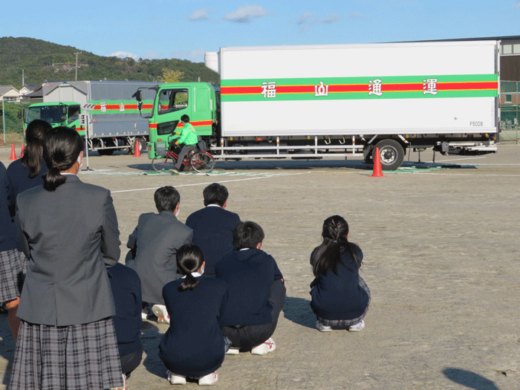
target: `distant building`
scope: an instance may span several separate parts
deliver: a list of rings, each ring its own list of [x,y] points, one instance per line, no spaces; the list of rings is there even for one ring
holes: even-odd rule
[[[19,102],[20,100],[20,92],[15,88],[11,85],[6,85],[8,86],[0,86],[0,102],[4,100],[7,102]]]
[[[38,87],[41,87],[41,84],[25,84],[19,91],[22,98],[24,98],[28,95],[35,91]]]

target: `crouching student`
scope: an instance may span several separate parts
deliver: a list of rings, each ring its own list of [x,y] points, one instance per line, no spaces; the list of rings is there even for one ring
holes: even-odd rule
[[[129,259],[128,255],[126,264],[137,272],[141,281],[143,301],[153,305],[152,309],[159,322],[169,323],[170,318],[163,301],[162,289],[169,282],[178,279],[176,257],[177,249],[183,245],[192,242],[193,231],[177,219],[180,208],[180,194],[174,187],[166,186],[155,191],[154,198],[158,214],[148,213],[143,214],[139,217],[138,224],[134,231],[129,237],[127,247],[135,252],[135,259]]]
[[[142,360],[143,348],[140,338],[140,328],[142,323],[141,314],[142,303],[141,294],[141,282],[136,272],[132,269],[120,263],[108,269],[112,293],[114,299],[116,310],[116,315],[112,317],[115,328],[124,382],[124,387],[120,388],[126,390],[126,381],[134,370],[138,367]]]
[[[264,234],[262,228],[254,222],[242,222],[234,229],[233,240],[235,250],[225,255],[216,265],[216,277],[225,281],[228,286],[229,294],[228,302],[221,320],[223,334],[230,339],[232,344],[227,354],[238,354],[240,350],[250,350],[253,355],[264,355],[275,350],[276,346],[271,337],[275,331],[279,315],[283,305],[286,291],[281,273],[274,258],[261,250]]]
[[[368,310],[370,299],[370,290],[364,281],[359,275],[363,254],[359,246],[348,241],[349,233],[349,227],[347,221],[340,216],[331,216],[324,221],[322,233],[323,243],[315,248],[311,255],[311,263],[315,277],[311,285],[311,307],[317,317],[316,328],[322,332],[329,332],[333,329],[347,329],[352,332],[360,331],[365,327],[364,318]]]
[[[227,290],[226,283],[221,280],[203,275],[205,266],[203,251],[195,244],[187,244],[178,249],[177,256],[178,270],[184,275],[181,279],[166,284],[163,289],[163,294],[167,309],[171,316],[170,327],[161,340],[159,356],[167,368],[168,381],[172,384],[185,384],[187,377],[197,379],[199,385],[213,385],[218,379],[217,369],[221,366],[230,343],[222,334],[220,330],[219,322],[227,300]]]

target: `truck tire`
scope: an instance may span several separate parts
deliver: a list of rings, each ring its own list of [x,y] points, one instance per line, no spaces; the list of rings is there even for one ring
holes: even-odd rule
[[[404,159],[404,150],[402,146],[396,141],[392,139],[386,139],[378,142],[375,146],[372,152],[372,159],[375,159],[376,148],[379,148],[381,165],[383,170],[394,170],[398,169],[401,165]]]

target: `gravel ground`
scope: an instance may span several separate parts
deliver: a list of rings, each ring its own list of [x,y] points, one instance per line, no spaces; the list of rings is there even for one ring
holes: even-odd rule
[[[92,156],[89,162],[94,171],[80,174],[83,181],[107,187],[112,191],[123,243],[134,228],[140,213],[154,211],[153,191],[161,185],[175,185],[181,193],[181,220],[202,206],[202,191],[206,184],[218,181],[226,185],[230,193],[229,210],[237,212],[243,220],[253,220],[263,227],[266,234],[263,249],[275,257],[286,281],[287,297],[274,338],[278,349],[267,356],[253,356],[248,353],[225,358],[216,388],[237,389],[514,389],[520,389],[520,297],[519,293],[520,259],[520,145],[500,145],[498,154],[485,156],[437,156],[436,163],[407,163],[398,172],[385,172],[386,178],[369,178],[371,172],[357,159],[346,161],[252,161],[219,163],[214,175],[142,175],[152,169],[148,159],[119,154],[109,157]],[[361,274],[372,291],[372,303],[366,319],[366,328],[358,333],[339,331],[320,333],[314,327],[315,319],[310,308],[309,284],[313,278],[309,262],[310,252],[319,244],[322,221],[333,213],[343,215],[350,224],[350,239],[363,249],[365,258]],[[141,327],[146,356],[129,381],[129,389],[169,389],[164,367],[158,357],[158,342],[168,326],[147,320]],[[5,315],[0,315],[0,376],[5,386],[8,381],[14,346]],[[7,166],[10,149],[1,148],[0,159]],[[432,161],[430,152],[421,154],[423,161]],[[411,162],[419,157],[412,153]],[[196,388],[193,382],[185,388]]]

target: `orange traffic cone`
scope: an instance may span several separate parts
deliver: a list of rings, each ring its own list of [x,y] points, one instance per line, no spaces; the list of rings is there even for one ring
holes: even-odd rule
[[[140,148],[140,144],[138,140],[135,141],[134,153],[134,157],[141,157]]]
[[[376,148],[376,151],[374,159],[374,163],[373,174],[369,177],[385,177],[382,172],[382,171],[379,148]]]
[[[22,141],[21,148],[21,153],[20,158],[23,158],[24,156],[24,144]]]
[[[15,145],[16,144],[12,143],[11,151],[11,155],[10,160],[12,161],[17,160],[15,149]]]

